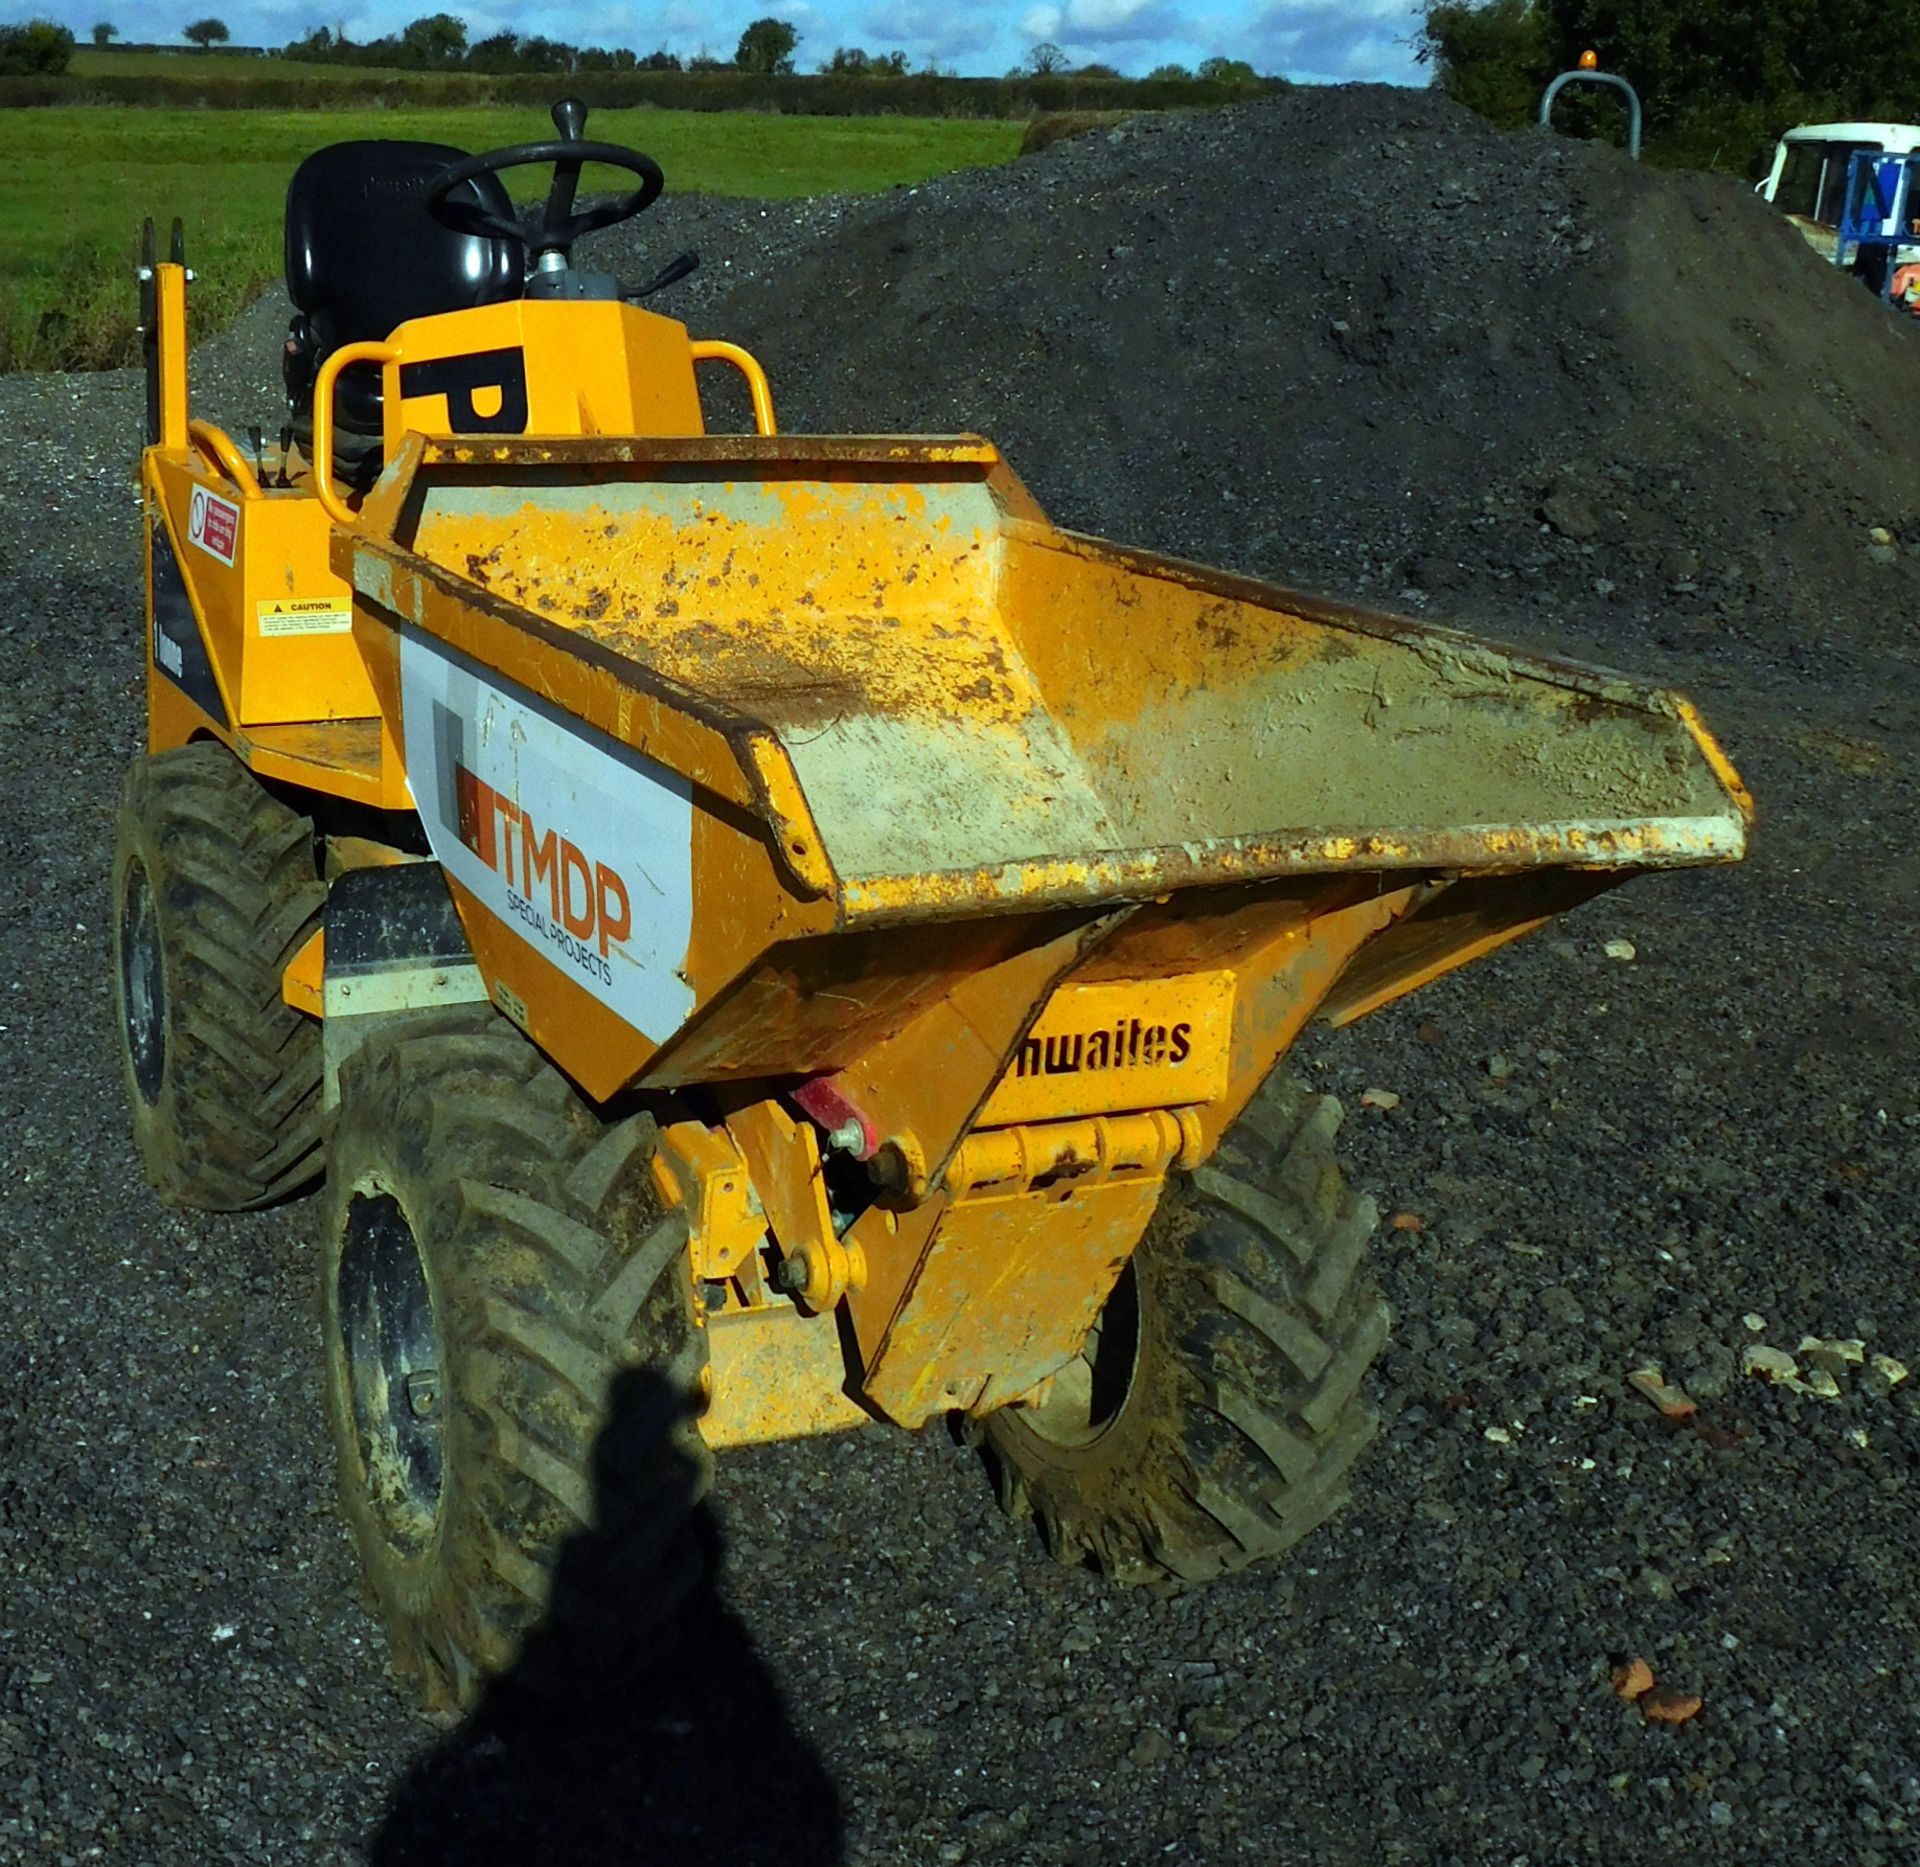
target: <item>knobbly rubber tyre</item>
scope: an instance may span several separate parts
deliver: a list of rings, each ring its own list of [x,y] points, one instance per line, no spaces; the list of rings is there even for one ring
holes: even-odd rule
[[[1004,1508],[1036,1520],[1050,1552],[1068,1565],[1092,1565],[1127,1583],[1200,1583],[1286,1550],[1346,1501],[1348,1472],[1378,1424],[1361,1385],[1388,1332],[1388,1314],[1362,1264],[1377,1211],[1346,1188],[1333,1154],[1340,1106],[1277,1075],[1265,1085],[1207,1165],[1174,1179],[1104,1314],[1088,1356],[1056,1380],[1048,1405],[995,1411],[981,1433]]]
[[[696,1512],[711,1466],[693,1418],[706,1373],[704,1333],[695,1326],[684,1213],[665,1211],[649,1170],[658,1132],[648,1116],[605,1125],[520,1034],[486,1009],[426,1017],[366,1046],[343,1067],[338,1122],[330,1146],[321,1289],[327,1408],[336,1446],[339,1495],[390,1637],[393,1667],[432,1714],[471,1710],[491,1678],[570,1699],[613,1684],[651,1649],[705,1572]]]
[[[318,926],[325,899],[310,821],[274,796],[222,745],[200,742],[136,760],[124,781],[117,819],[112,884],[113,969],[124,1072],[138,1151],[154,1188],[173,1204],[233,1212],[267,1205],[302,1190],[321,1173],[321,1044],[318,1024],[282,1001],[282,972]]]

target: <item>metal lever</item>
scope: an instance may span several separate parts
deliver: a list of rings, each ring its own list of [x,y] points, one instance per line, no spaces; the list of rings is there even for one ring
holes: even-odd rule
[[[641,285],[622,289],[621,297],[628,302],[638,302],[682,280],[698,268],[700,261],[697,251],[687,249],[670,260]]]
[[[572,219],[582,166],[579,160],[556,161],[544,212],[544,234],[557,237]],[[550,116],[563,141],[581,142],[588,107],[579,98],[563,98],[553,105]]]

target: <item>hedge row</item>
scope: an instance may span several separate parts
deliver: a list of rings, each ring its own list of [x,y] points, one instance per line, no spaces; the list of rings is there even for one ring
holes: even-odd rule
[[[426,108],[476,104],[544,105],[564,90],[596,108],[654,107],[703,111],[754,111],[777,114],[1016,118],[1057,111],[1143,110],[1226,103],[1286,86],[1284,80],[1264,80],[1254,88],[1197,80],[1135,80],[1066,76],[993,79],[919,75],[887,79],[834,75],[771,75],[741,72],[581,72],[502,76],[354,73],[344,66],[340,77],[305,78],[164,75],[0,78],[0,108],[73,104],[333,110],[372,106]]]

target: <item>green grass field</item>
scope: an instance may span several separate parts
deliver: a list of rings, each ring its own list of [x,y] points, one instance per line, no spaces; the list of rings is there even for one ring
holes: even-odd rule
[[[544,111],[488,106],[434,111],[250,112],[60,106],[8,112],[7,161],[0,169],[0,369],[107,367],[135,360],[134,242],[142,216],[152,214],[163,235],[174,214],[185,221],[197,330],[215,329],[280,270],[281,214],[287,180],[302,157],[324,143],[360,137],[419,138],[476,150],[552,136]],[[1007,121],[729,114],[635,109],[594,113],[593,135],[646,150],[666,169],[669,190],[766,197],[877,190],[965,167],[1008,161],[1018,148],[1023,126]],[[583,187],[613,189],[618,177],[589,168]],[[545,171],[528,170],[521,189],[537,196],[545,187]]]

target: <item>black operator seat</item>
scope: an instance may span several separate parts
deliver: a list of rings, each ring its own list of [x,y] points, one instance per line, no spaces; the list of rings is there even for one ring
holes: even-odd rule
[[[382,341],[409,319],[516,299],[523,294],[524,250],[519,241],[455,231],[428,213],[423,201],[432,182],[467,152],[449,146],[416,141],[369,140],[338,143],[318,150],[303,161],[289,184],[285,216],[285,266],[289,293],[296,310],[283,358],[291,415],[302,430],[310,424],[314,375],[330,351],[349,343]],[[342,372],[335,403],[337,427],[346,434],[377,437],[382,429],[379,367],[365,364]],[[484,173],[455,190],[451,199],[469,201],[509,221],[515,211],[499,177]]]

